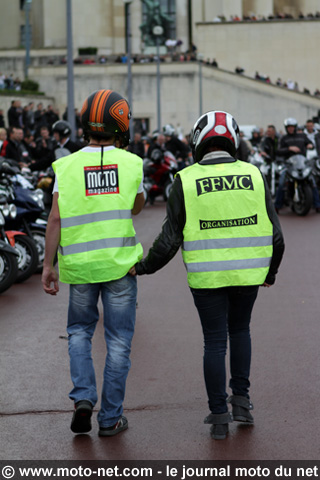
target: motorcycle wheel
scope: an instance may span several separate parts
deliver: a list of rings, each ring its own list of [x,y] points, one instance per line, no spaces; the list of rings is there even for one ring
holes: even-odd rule
[[[33,239],[33,240],[36,245],[38,252],[38,259],[39,259],[37,268],[35,273],[40,273],[42,272],[43,264],[45,253],[45,231],[39,230],[33,230],[31,231]]]
[[[16,279],[16,283],[20,283],[28,279],[31,275],[35,273],[38,266],[39,260],[38,251],[35,243],[32,239],[25,235],[16,235],[15,238],[15,250],[19,253],[18,262],[18,274]]]
[[[0,254],[0,293],[6,291],[15,281],[17,277],[18,273],[18,269],[17,258],[15,255],[5,252],[1,251]]]
[[[165,183],[164,188],[164,192],[163,196],[165,201],[167,201],[169,197],[171,190],[173,184],[171,180],[169,180]]]
[[[31,230],[32,235],[34,243],[35,243],[38,251],[39,262],[36,270],[35,273],[42,273],[44,257],[45,257],[45,235],[46,235],[45,231],[39,230]],[[54,260],[54,266],[57,262],[57,255],[56,253]]]
[[[303,216],[307,215],[310,210],[312,206],[313,200],[313,194],[310,185],[304,184],[306,185],[301,185],[299,188],[299,192],[300,202],[293,202],[291,207],[293,212],[297,214],[299,216]]]

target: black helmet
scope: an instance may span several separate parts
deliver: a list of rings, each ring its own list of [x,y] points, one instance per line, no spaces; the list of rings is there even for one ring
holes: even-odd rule
[[[110,134],[118,136],[121,140],[123,146],[127,146],[130,140],[129,123],[131,116],[130,107],[127,101],[119,94],[112,90],[100,90],[93,93],[85,100],[80,113],[82,126],[85,134],[93,134],[102,138],[109,136]]]
[[[59,133],[62,137],[66,137],[70,135],[71,133],[71,126],[67,121],[61,120],[59,120],[55,122],[52,127],[52,131],[55,132]]]

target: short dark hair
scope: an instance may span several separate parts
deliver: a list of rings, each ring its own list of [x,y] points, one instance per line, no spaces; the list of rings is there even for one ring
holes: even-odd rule
[[[9,135],[13,133],[13,131],[18,129],[19,130],[23,130],[22,127],[18,126],[10,126],[8,129],[8,133]]]
[[[217,150],[219,150],[227,152],[233,156],[234,156],[234,153],[232,147],[232,142],[228,139],[224,137],[220,136],[222,137],[216,136],[218,137],[214,137],[207,142],[204,147],[202,152],[201,157],[202,158],[208,153],[210,152],[212,148],[217,148]]]

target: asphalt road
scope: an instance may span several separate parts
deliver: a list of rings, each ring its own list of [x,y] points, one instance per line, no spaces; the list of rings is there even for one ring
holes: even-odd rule
[[[96,407],[93,422],[93,431],[88,435],[74,436],[69,428],[73,409],[68,393],[71,388],[65,327],[69,288],[63,284],[57,297],[46,296],[42,290],[39,274],[23,283],[12,287],[0,297],[0,348],[1,364],[0,387],[0,460],[121,460],[315,460],[320,458],[319,435],[319,389],[320,381],[319,316],[320,216],[312,212],[305,218],[296,217],[287,209],[280,216],[286,242],[286,251],[275,286],[269,289],[261,288],[252,319],[253,358],[251,380],[251,397],[254,404],[255,426],[231,424],[229,437],[223,441],[213,441],[209,435],[210,426],[203,424],[204,417],[209,414],[202,372],[202,357],[203,343],[200,324],[186,280],[186,276],[180,253],[163,269],[154,275],[139,278],[137,321],[132,353],[132,365],[127,384],[125,413],[129,421],[129,429],[113,438],[99,438],[97,434]],[[146,252],[160,229],[165,213],[165,203],[158,202],[148,207],[135,219],[136,230]],[[95,335],[93,346],[98,384],[100,389],[105,353],[103,334],[100,321]]]

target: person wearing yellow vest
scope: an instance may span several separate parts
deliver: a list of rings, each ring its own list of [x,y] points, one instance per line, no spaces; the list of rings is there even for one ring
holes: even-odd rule
[[[99,318],[98,301],[101,296],[107,353],[104,374],[100,409],[98,413],[99,436],[112,436],[128,428],[128,420],[122,415],[126,381],[130,366],[130,352],[135,323],[137,290],[136,279],[127,273],[129,268],[143,257],[142,245],[137,240],[131,217],[141,211],[145,201],[143,191],[143,168],[141,158],[125,150],[130,138],[129,131],[130,107],[122,96],[111,90],[100,90],[93,93],[85,100],[81,112],[81,119],[88,145],[79,151],[55,161],[53,167],[56,177],[53,195],[53,203],[48,222],[42,280],[43,287],[46,293],[56,295],[59,290],[59,280],[70,285],[67,332],[69,345],[70,369],[73,388],[69,395],[75,406],[70,429],[75,433],[86,433],[90,431],[93,409],[98,400],[94,368],[91,352],[91,341]],[[54,259],[58,248],[59,276],[54,266]]]
[[[251,353],[250,322],[252,310],[258,293],[259,286],[269,287],[273,284],[284,252],[284,242],[281,229],[266,182],[260,171],[254,166],[236,159],[236,153],[239,146],[239,128],[235,120],[229,113],[221,111],[209,111],[197,120],[191,133],[190,142],[195,163],[177,174],[167,203],[167,216],[160,234],[155,241],[146,258],[136,264],[130,270],[131,275],[151,274],[165,266],[181,247],[189,284],[200,319],[204,336],[204,374],[210,412],[203,422],[211,424],[211,436],[215,439],[224,439],[229,431],[228,424],[234,420],[250,424],[254,421],[251,412],[253,406],[249,396]],[[232,395],[228,397],[226,390],[226,371],[225,360],[228,336],[230,345],[230,387]],[[228,409],[229,402],[232,406],[232,414]]]

